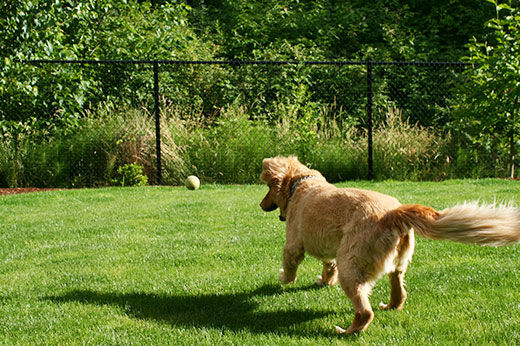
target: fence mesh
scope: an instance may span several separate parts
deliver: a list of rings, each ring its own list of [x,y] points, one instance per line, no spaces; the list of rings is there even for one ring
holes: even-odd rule
[[[463,82],[466,65],[453,63],[437,64],[341,62],[242,62],[94,61],[35,61],[23,63],[25,77],[32,81],[33,91],[11,95],[2,101],[3,140],[0,156],[0,186],[74,187],[125,184],[140,168],[151,184],[181,184],[187,175],[196,174],[205,182],[230,183],[257,183],[262,158],[277,155],[297,155],[301,161],[321,171],[332,182],[353,179],[442,179],[450,177],[502,174],[494,164],[475,172],[471,154],[462,150],[460,142],[450,137],[449,128],[457,86]],[[134,163],[138,165],[137,171],[127,170],[122,173],[121,168]]]

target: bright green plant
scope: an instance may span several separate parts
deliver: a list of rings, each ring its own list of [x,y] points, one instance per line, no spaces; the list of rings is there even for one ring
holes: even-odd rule
[[[148,179],[143,173],[143,167],[137,163],[133,163],[129,164],[125,164],[119,167],[117,170],[116,178],[112,180],[112,183],[117,186],[143,186],[148,183]]]

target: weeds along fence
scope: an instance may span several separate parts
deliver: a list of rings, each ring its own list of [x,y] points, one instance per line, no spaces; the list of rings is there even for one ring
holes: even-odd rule
[[[464,77],[462,72],[471,65],[454,62],[286,61],[67,60],[24,60],[18,78],[30,79],[30,91],[20,95],[12,94],[2,100],[3,138],[0,154],[0,186],[89,186],[108,185],[117,181],[118,169],[126,164],[137,163],[152,184],[180,184],[188,174],[196,174],[205,182],[236,183],[257,182],[262,157],[295,154],[304,162],[320,170],[332,181],[355,179],[442,179],[451,177],[501,174],[492,166],[480,167],[484,159],[474,157],[451,139],[447,125],[451,119],[454,90]]]

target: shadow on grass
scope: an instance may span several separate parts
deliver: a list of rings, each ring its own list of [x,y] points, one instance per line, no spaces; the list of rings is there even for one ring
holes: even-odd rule
[[[251,292],[231,294],[188,295],[172,296],[165,296],[146,293],[109,293],[86,290],[75,290],[62,295],[44,297],[44,299],[57,303],[77,302],[86,304],[118,306],[129,315],[135,318],[158,321],[181,327],[197,327],[227,329],[234,331],[240,331],[245,330],[256,333],[269,333],[276,332],[281,334],[316,335],[316,331],[313,333],[293,327],[301,323],[324,317],[331,313],[330,311],[294,309],[281,311],[257,311],[258,304],[254,301],[255,297],[273,296],[296,291],[318,289],[317,286],[283,289],[279,286],[273,285],[265,285]]]

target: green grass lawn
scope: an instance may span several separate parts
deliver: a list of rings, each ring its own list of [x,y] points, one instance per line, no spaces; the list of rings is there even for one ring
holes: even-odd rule
[[[489,248],[418,239],[414,258],[407,275],[408,300],[403,311],[379,311],[376,304],[389,298],[389,286],[386,278],[379,280],[370,300],[375,311],[375,320],[366,332],[358,336],[344,337],[334,335],[334,325],[348,327],[353,317],[353,308],[340,287],[318,289],[313,284],[322,267],[317,260],[307,257],[300,269],[297,284],[282,288],[277,281],[284,238],[284,224],[278,221],[278,212],[264,213],[258,206],[268,188],[259,186],[204,186],[197,191],[168,187],[122,188],[58,191],[0,197],[0,344],[207,344],[271,345],[276,344],[459,344],[510,344],[520,341],[520,246]],[[366,188],[394,195],[405,203],[421,203],[440,209],[465,201],[477,199],[485,203],[508,201],[520,205],[520,182],[501,180],[473,180],[435,183],[385,182],[356,182],[339,185]]]

